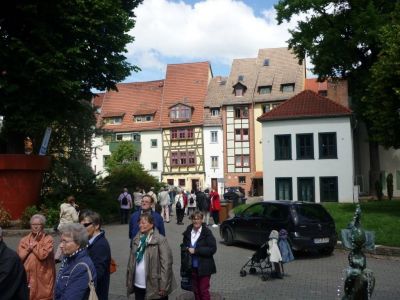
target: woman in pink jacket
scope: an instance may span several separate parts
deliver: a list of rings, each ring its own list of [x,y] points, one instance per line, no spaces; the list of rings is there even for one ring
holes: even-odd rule
[[[220,199],[218,192],[214,189],[213,188],[210,194],[210,204],[211,202],[210,209],[211,215],[214,221],[213,227],[218,227],[219,223],[219,212],[221,208]]]

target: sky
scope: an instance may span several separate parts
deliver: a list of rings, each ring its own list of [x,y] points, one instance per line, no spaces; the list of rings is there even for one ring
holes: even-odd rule
[[[286,47],[290,35],[287,29],[296,27],[296,20],[279,25],[275,19],[276,13],[273,6],[279,0],[154,0],[145,0],[135,9],[136,21],[135,28],[129,32],[136,40],[127,46],[128,51],[126,55],[129,62],[140,67],[142,71],[131,74],[124,82],[157,80],[165,78],[166,64],[209,61],[214,75],[228,76],[233,58],[243,58],[256,57],[259,49],[264,48]]]

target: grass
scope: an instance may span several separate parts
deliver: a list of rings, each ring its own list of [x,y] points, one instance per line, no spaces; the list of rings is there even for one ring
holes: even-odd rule
[[[362,228],[375,232],[375,244],[396,247],[400,247],[400,201],[395,201],[374,201],[361,203],[361,222]],[[340,230],[346,228],[349,223],[353,218],[356,206],[355,204],[345,203],[323,203],[324,206],[332,216],[335,221],[338,234],[341,238]]]
[[[400,201],[396,200],[390,201],[379,201],[361,202],[361,224],[363,229],[373,231],[375,232],[375,244],[396,247],[400,247]],[[335,221],[337,231],[339,239],[341,239],[340,231],[346,227],[352,221],[355,211],[356,205],[351,203],[324,203],[323,205],[332,216]],[[241,211],[249,205],[241,205],[234,208],[234,212],[237,213]]]

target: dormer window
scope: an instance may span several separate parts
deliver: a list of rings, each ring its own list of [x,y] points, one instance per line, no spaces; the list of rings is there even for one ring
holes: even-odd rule
[[[282,90],[280,91],[284,93],[287,92],[294,92],[295,84],[293,83],[289,83],[285,84],[281,84],[280,90]]]
[[[216,117],[220,115],[220,108],[211,108],[210,110],[211,116]]]
[[[122,124],[123,117],[106,117],[108,118],[104,118],[104,124],[113,125],[118,125]]]
[[[246,86],[240,83],[237,83],[237,84],[233,86],[234,90],[234,94],[236,97],[240,97],[243,96],[247,88],[246,87]]]
[[[258,93],[261,94],[271,94],[272,88],[272,86],[261,86],[259,87],[258,88]]]
[[[269,59],[264,59],[263,66],[269,66]]]
[[[170,108],[170,121],[173,122],[187,122],[191,120],[192,114],[192,108],[189,106],[183,104],[179,104]]]
[[[152,115],[141,115],[137,116],[134,116],[134,121],[137,122],[150,122],[154,120],[154,116]]]

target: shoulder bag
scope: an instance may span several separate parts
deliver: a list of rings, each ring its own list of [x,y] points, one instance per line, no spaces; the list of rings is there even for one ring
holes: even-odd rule
[[[89,279],[88,286],[90,290],[90,291],[89,295],[88,300],[98,300],[98,297],[95,290],[95,287],[93,279],[92,274],[89,267],[86,263],[82,262],[81,262],[74,266],[74,267],[71,272],[71,274],[78,265],[84,265],[86,268],[88,273]]]

